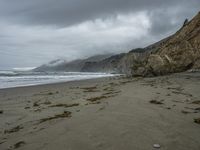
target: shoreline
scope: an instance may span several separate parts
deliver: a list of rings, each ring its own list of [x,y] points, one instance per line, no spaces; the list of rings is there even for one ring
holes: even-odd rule
[[[12,88],[19,87],[25,87],[39,85],[50,84],[66,82],[74,81],[78,81],[90,79],[96,79],[106,77],[120,76],[120,74],[102,73],[98,73],[90,72],[92,73],[86,72],[49,72],[44,74],[43,72],[19,72],[13,75],[13,73],[2,73],[0,77],[0,89]]]
[[[162,150],[186,150],[190,149],[195,150],[199,150],[200,146],[199,140],[200,136],[199,134],[200,124],[197,122],[200,117],[200,75],[195,73],[179,73],[160,77],[144,78],[109,77],[94,79],[90,79],[78,81],[73,81],[61,83],[12,88],[0,90],[0,149],[4,150],[8,149],[33,150],[37,149],[48,150],[60,149],[61,150],[69,149],[76,150],[92,150],[96,149],[100,150],[123,149],[129,150],[136,149],[144,150],[149,149],[154,149],[153,144],[159,144]]]
[[[8,90],[20,88],[26,88],[33,87],[48,86],[53,85],[51,86],[56,85],[64,84],[71,83],[69,84],[73,83],[80,82],[84,81],[83,82],[91,80],[99,80],[109,78],[116,78],[120,77],[118,78],[125,76],[123,75],[118,75],[114,76],[111,76],[107,77],[109,76],[104,77],[100,77],[87,79],[74,80],[68,81],[61,81],[49,83],[44,83],[32,85],[25,85],[13,87],[10,87],[0,88],[0,91],[4,90]]]

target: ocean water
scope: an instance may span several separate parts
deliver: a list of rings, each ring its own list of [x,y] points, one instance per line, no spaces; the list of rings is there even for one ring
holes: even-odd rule
[[[17,87],[34,85],[38,85],[52,83],[56,83],[63,82],[80,80],[98,78],[116,76],[112,74],[102,73],[92,73],[74,72],[36,72],[28,71],[10,70],[0,70],[0,89],[13,87]]]

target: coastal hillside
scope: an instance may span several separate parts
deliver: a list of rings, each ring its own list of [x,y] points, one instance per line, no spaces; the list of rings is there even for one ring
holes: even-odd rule
[[[133,63],[134,68],[133,73],[135,75],[140,75],[144,76],[151,75],[162,75],[170,73],[181,72],[186,71],[192,69],[200,69],[200,13],[198,13],[192,20],[188,22],[187,19],[184,23],[183,27],[173,35],[164,41],[155,48],[152,48],[151,52],[146,58],[140,65],[136,66]]]
[[[108,58],[99,62],[93,63],[88,62],[83,67],[82,71],[97,71],[95,72],[102,71],[111,71],[119,73],[123,73],[128,75],[143,76],[153,76],[185,71],[191,69],[200,69],[200,12],[190,21],[185,20],[183,27],[173,35],[166,38],[160,41],[145,48],[132,49],[129,53],[119,55],[122,57],[118,57],[118,55]]]
[[[78,59],[73,61],[69,61],[69,62],[65,60],[61,59],[58,59],[50,62],[46,64],[40,66],[34,69],[33,71],[43,72],[44,71],[59,71],[76,72],[80,72],[85,64],[87,62],[91,62],[100,61],[105,59],[113,55],[114,54],[106,54],[104,55],[97,55],[84,59]]]
[[[86,72],[105,72],[120,73],[129,75],[129,76],[134,74],[134,70],[138,68],[137,67],[142,65],[145,61],[151,52],[155,51],[166,41],[171,37],[167,37],[167,38],[148,46],[144,48],[139,48],[133,49],[127,53],[123,53],[116,55],[114,55],[110,57],[100,61],[92,62],[86,62],[81,70],[81,71]]]
[[[127,53],[123,53],[115,55],[99,55],[86,59],[82,59],[69,62],[57,60],[41,66],[35,69],[34,71],[71,71],[92,72],[96,72],[119,73],[126,74],[130,76],[152,76],[163,75],[171,73],[180,72],[186,71],[192,69],[200,69],[200,13],[198,13],[190,22],[186,19],[182,27],[174,34],[168,37],[148,46],[144,48],[139,48],[131,50]]]

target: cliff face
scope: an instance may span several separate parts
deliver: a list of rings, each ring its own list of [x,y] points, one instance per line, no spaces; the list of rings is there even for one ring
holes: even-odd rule
[[[185,71],[191,69],[200,69],[200,13],[199,13],[189,22],[185,22],[183,27],[177,32],[173,35],[154,48],[152,49],[148,56],[143,62],[141,65],[135,67],[133,71],[133,75],[140,75],[144,76],[151,75],[162,75],[170,73],[180,72]]]

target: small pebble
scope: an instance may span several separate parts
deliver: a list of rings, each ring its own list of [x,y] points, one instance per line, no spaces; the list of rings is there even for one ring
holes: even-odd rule
[[[162,147],[158,144],[154,144],[153,147],[155,148],[159,148]]]
[[[3,110],[0,110],[0,114],[3,114]]]

